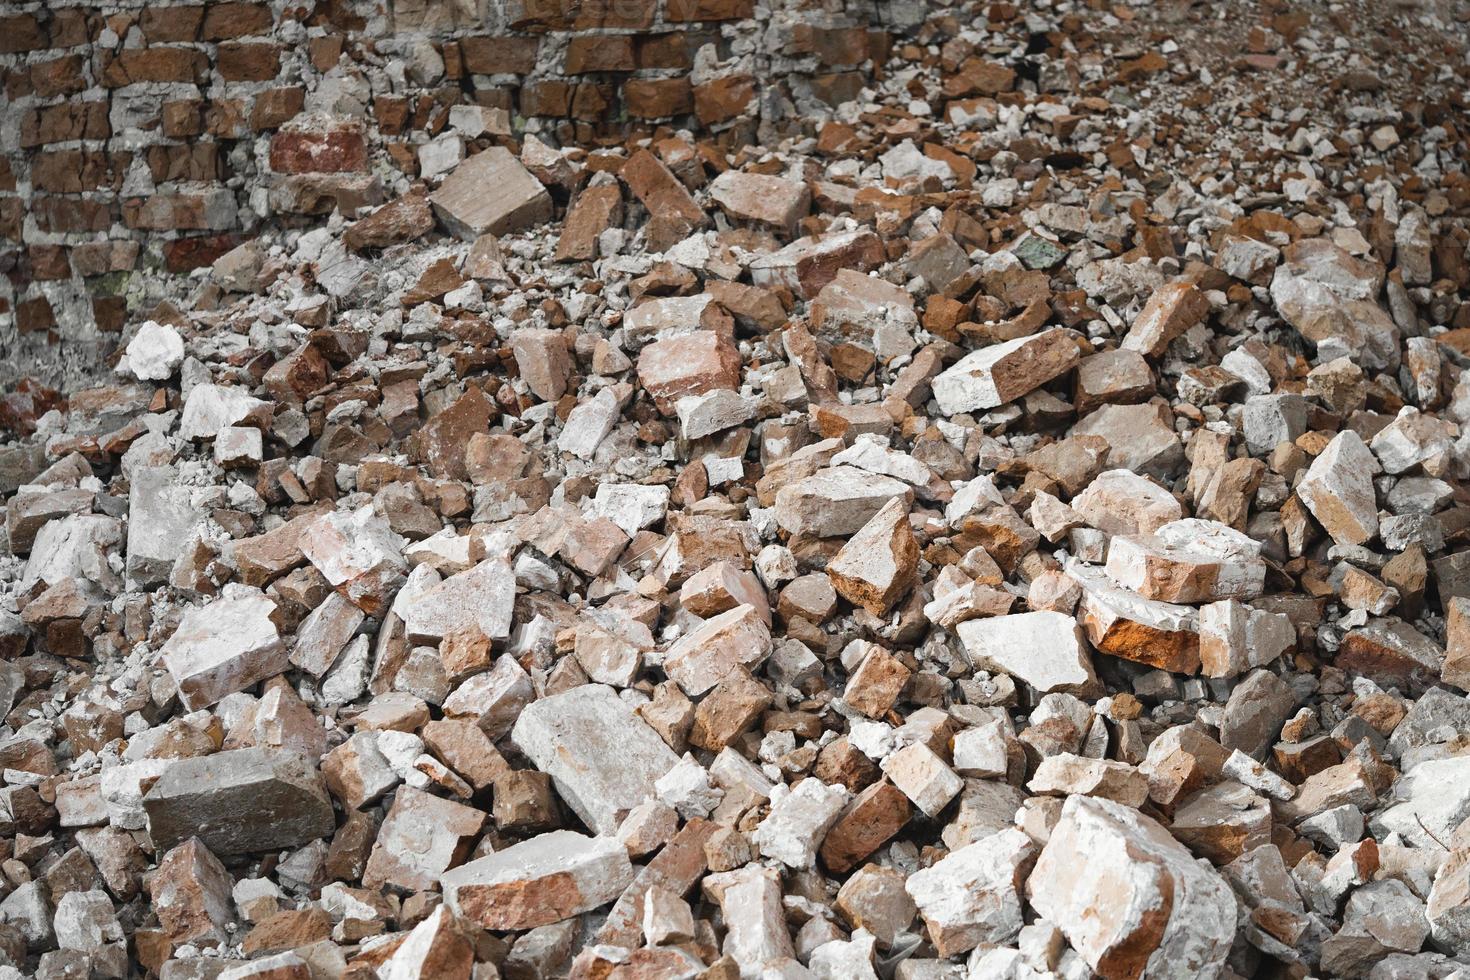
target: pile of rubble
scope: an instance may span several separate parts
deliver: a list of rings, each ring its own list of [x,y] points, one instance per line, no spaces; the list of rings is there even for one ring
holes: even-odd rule
[[[1380,11],[1356,25],[1280,11],[1261,26],[1182,20],[1149,27],[1112,12],[992,5],[990,24],[935,15],[858,100],[771,146],[730,150],[690,132],[595,149],[485,133],[479,110],[453,114],[472,151],[387,204],[240,244],[188,293],[128,327],[110,384],[66,393],[26,384],[0,399],[4,556],[0,558],[0,978],[703,978],[1446,978],[1470,973],[1470,501],[1470,181],[1465,174],[1465,26],[1430,8]],[[1431,70],[1403,54],[1375,68],[1363,32],[1393,28],[1411,52],[1461,45]]]

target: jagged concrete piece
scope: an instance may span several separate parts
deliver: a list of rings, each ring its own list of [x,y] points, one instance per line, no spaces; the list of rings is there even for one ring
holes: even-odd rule
[[[1087,697],[1101,690],[1083,632],[1072,616],[1052,611],[1038,611],[965,621],[955,628],[975,667],[1007,673],[1044,694],[1058,692]]]
[[[1363,545],[1378,534],[1378,514],[1373,476],[1379,469],[1379,463],[1357,433],[1350,429],[1337,434],[1311,465],[1296,490],[1298,496],[1336,543],[1343,545]]]
[[[664,669],[688,696],[695,697],[704,694],[740,666],[754,670],[770,655],[773,645],[768,622],[754,605],[742,604],[708,619],[680,638],[671,646],[664,659]]]
[[[1021,830],[1009,828],[955,850],[932,865],[910,875],[904,885],[924,920],[928,937],[941,957],[955,956],[983,944],[1003,944],[1011,942],[1024,925],[1021,888],[1038,850],[1034,842]]]
[[[903,497],[894,497],[854,534],[828,564],[826,570],[833,587],[843,598],[877,616],[886,615],[911,588],[917,575],[919,547],[909,522],[909,508]]]
[[[906,509],[913,499],[913,488],[902,481],[849,466],[837,466],[820,470],[805,478],[782,487],[775,495],[775,517],[780,526],[792,533],[823,537],[849,536],[855,533],[895,497],[903,498]]]
[[[850,798],[850,794],[841,785],[828,785],[816,777],[805,779],[793,789],[786,791],[784,787],[773,793],[770,811],[751,836],[752,842],[759,846],[763,855],[780,861],[790,867],[799,869],[810,868],[814,863],[818,849]]]
[[[402,612],[408,636],[414,642],[437,642],[459,629],[472,625],[491,640],[502,640],[509,636],[513,618],[515,594],[515,577],[510,563],[503,558],[486,558],[467,570],[451,576],[413,599]]]
[[[180,699],[189,710],[198,710],[288,669],[289,663],[286,648],[271,617],[277,608],[274,602],[258,589],[231,585],[223,595],[204,606],[188,610],[162,649],[162,658],[178,690]]]
[[[1116,535],[1109,544],[1106,572],[1116,583],[1148,599],[1181,604],[1195,604],[1227,599],[1251,599],[1263,592],[1267,566],[1259,556],[1260,544],[1246,535],[1218,522],[1189,518],[1164,525],[1152,535]]]
[[[541,770],[551,776],[561,797],[589,827],[600,834],[614,834],[625,816],[646,798],[656,795],[656,781],[679,763],[679,758],[610,686],[586,684],[536,701],[522,710],[511,732],[512,742]]]
[[[1071,795],[1063,806],[1062,814],[1027,881],[1027,898],[1036,911],[1056,926],[1093,970],[1103,977],[1201,977],[1218,975],[1235,937],[1237,903],[1229,884],[1219,874],[1200,863],[1160,825],[1133,809],[1107,800]]]

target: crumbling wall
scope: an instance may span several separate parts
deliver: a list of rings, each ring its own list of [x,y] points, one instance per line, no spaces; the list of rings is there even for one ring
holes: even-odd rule
[[[812,123],[815,113],[857,96],[899,32],[915,26],[932,3],[870,0],[370,0],[81,3],[70,0],[9,0],[0,16],[0,260],[0,385],[29,374],[66,386],[102,370],[129,315],[181,294],[188,276],[243,240],[282,223],[301,223],[382,200],[420,176],[420,148],[444,133],[455,104],[497,109],[481,140],[530,131],[556,144],[644,136],[663,124],[693,128],[739,144]]]

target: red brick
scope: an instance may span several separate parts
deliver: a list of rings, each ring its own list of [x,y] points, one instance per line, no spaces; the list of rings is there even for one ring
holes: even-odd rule
[[[26,213],[25,204],[18,197],[0,198],[0,239],[5,239],[17,242],[21,240],[24,217]]]
[[[692,89],[687,77],[670,79],[631,79],[624,85],[623,94],[629,115],[644,119],[656,119],[690,114],[694,108]]]
[[[163,135],[170,139],[185,139],[200,136],[204,130],[202,117],[204,101],[196,99],[168,101],[162,104],[161,121]]]
[[[28,248],[26,258],[31,278],[36,281],[52,281],[70,279],[71,271],[66,248],[59,245],[33,245]]]
[[[336,124],[324,127],[280,130],[272,138],[270,152],[270,165],[272,170],[278,173],[355,172],[367,170],[366,145],[361,127],[351,124]]]
[[[273,19],[269,8],[262,4],[238,2],[209,3],[205,11],[202,34],[205,41],[218,41],[269,33],[273,25]]]
[[[99,140],[108,138],[111,132],[105,102],[96,101],[80,103],[71,102],[29,110],[21,119],[21,147],[27,149],[49,143],[76,140]]]
[[[322,72],[328,71],[338,64],[344,49],[344,38],[338,35],[311,38],[308,46],[310,62],[315,69]]]
[[[127,307],[126,298],[121,296],[103,296],[93,298],[93,314],[98,330],[109,333],[120,333],[126,324],[127,316]]]
[[[38,196],[31,201],[31,209],[41,231],[53,233],[82,233],[105,232],[110,228],[115,218],[114,208],[110,202],[73,197],[47,196]]]
[[[562,0],[506,0],[506,13],[508,24],[512,30],[538,32],[569,29],[572,25],[571,14],[576,5]]]
[[[597,29],[601,28],[643,30],[652,25],[656,9],[656,3],[645,0],[583,0],[572,27],[577,30]]]
[[[743,19],[751,17],[754,12],[754,0],[667,0],[666,20],[673,23]]]
[[[278,128],[299,114],[304,106],[304,89],[298,86],[294,87],[272,89],[259,93],[256,97],[250,120],[252,129],[259,131]]]
[[[125,49],[109,62],[103,70],[102,85],[109,87],[118,87],[143,82],[203,83],[210,65],[204,52],[195,49],[176,47],[152,47],[143,49]]]
[[[81,243],[73,247],[71,256],[73,269],[79,276],[88,277],[102,275],[117,271],[129,271],[135,267],[140,248],[138,242],[111,240],[107,241]]]
[[[540,81],[524,85],[520,92],[520,113],[524,116],[548,116],[559,117],[566,116],[570,111],[572,88],[568,83],[560,81]]]
[[[46,297],[42,295],[16,304],[16,319],[18,331],[22,333],[44,332],[55,326],[55,320],[52,308]]]
[[[742,114],[755,95],[756,88],[754,79],[747,75],[734,75],[714,80],[694,88],[695,107],[700,121],[706,125],[711,125],[726,121]]]
[[[123,221],[129,228],[158,231],[173,230],[210,230],[212,220],[222,223],[226,216],[233,220],[233,212],[211,213],[211,203],[223,203],[225,195],[182,193],[178,194],[155,194],[147,198],[129,199],[123,203]]]
[[[692,53],[699,45],[695,42],[700,36],[687,31],[643,36],[636,39],[636,60],[639,69],[670,69],[689,70],[692,66]]]
[[[60,10],[54,14],[49,27],[49,46],[55,48],[73,47],[88,43],[95,38],[96,31],[89,27],[87,12],[81,9]]]
[[[231,42],[219,44],[216,63],[220,77],[226,81],[268,81],[276,78],[280,70],[281,46],[269,43],[246,43]]]
[[[155,4],[143,8],[139,26],[147,43],[189,42],[197,40],[204,15],[204,6],[166,6]]]
[[[632,71],[636,66],[632,38],[627,35],[583,35],[571,38],[566,52],[565,69],[567,74],[613,71]]]
[[[78,149],[38,153],[32,160],[32,182],[36,190],[55,193],[77,193],[105,188],[115,190],[120,187],[131,160],[131,153],[110,154],[100,151]]]
[[[237,139],[248,135],[250,131],[247,121],[245,102],[241,99],[219,99],[211,102],[205,112],[205,132],[209,135],[222,139]]]
[[[240,241],[238,236],[230,234],[181,238],[165,244],[163,251],[166,269],[173,274],[184,274],[194,269],[212,265],[217,259],[237,246]]]
[[[159,183],[170,181],[201,181],[210,182],[221,179],[225,176],[217,144],[206,142],[197,142],[183,145],[157,145],[147,148],[145,157],[153,180]]]
[[[379,128],[384,135],[396,135],[401,133],[407,128],[410,112],[408,100],[402,96],[384,96],[375,96],[373,106],[374,116]]]
[[[20,14],[11,16],[0,16],[0,54],[10,54],[40,49],[48,46],[48,41],[35,16],[31,14]]]
[[[81,55],[69,55],[64,57],[38,63],[30,67],[30,82],[35,94],[44,98],[84,91],[88,86],[83,67],[84,63]]]
[[[605,122],[616,96],[616,89],[613,85],[598,83],[586,83],[577,85],[574,89],[570,113],[573,118],[594,121]]]
[[[535,67],[539,42],[536,38],[475,36],[460,38],[459,45],[465,70],[471,73],[488,75],[508,73],[529,74]]]

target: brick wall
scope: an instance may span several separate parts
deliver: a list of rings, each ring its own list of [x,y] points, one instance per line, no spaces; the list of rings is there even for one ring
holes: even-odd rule
[[[384,200],[419,176],[419,148],[445,131],[453,105],[480,105],[503,126],[557,143],[618,139],[666,124],[689,127],[736,145],[811,122],[812,110],[853,98],[884,59],[894,35],[916,24],[928,3],[911,0],[358,0],[227,0],[219,2],[8,0],[0,13],[0,307],[0,384],[32,371],[55,378],[100,364],[129,316],[170,294],[169,276],[185,275],[272,224],[299,223]]]

